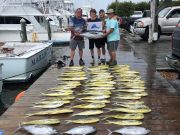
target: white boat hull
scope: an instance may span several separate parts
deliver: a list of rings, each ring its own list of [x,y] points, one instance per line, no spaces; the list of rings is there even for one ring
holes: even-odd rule
[[[8,30],[5,31],[1,30],[0,33],[0,42],[21,42],[21,38],[20,31],[16,31]],[[52,38],[51,40],[53,44],[53,42],[58,43],[58,42],[61,43],[66,43],[70,42],[70,34],[71,36],[70,32],[55,32],[57,33],[52,33]],[[34,33],[36,34],[29,32],[27,32],[27,40],[29,41],[36,42],[41,41],[39,42],[44,41],[48,41],[48,34],[46,33]]]
[[[42,43],[30,43],[28,44],[32,44],[36,45],[33,47],[22,56],[9,57],[9,56],[0,57],[0,63],[3,63],[2,72],[2,74],[3,80],[8,81],[16,81],[14,82],[21,81],[28,81],[31,77],[35,76],[44,69],[45,69],[50,62],[52,54],[52,46],[51,44],[47,44],[43,45]],[[42,44],[39,47],[38,46],[37,48],[38,44]],[[24,43],[18,43],[22,45]],[[27,42],[26,45],[27,46],[28,46]]]

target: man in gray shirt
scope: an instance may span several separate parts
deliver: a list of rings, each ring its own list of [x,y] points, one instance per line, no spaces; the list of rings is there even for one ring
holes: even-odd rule
[[[76,48],[78,45],[79,50],[79,54],[80,58],[79,61],[79,65],[81,66],[85,65],[85,64],[82,58],[83,56],[83,50],[85,47],[84,42],[84,38],[79,35],[84,31],[85,31],[86,26],[86,22],[82,17],[82,10],[83,9],[79,8],[75,11],[75,16],[70,19],[70,23],[69,24],[71,33],[70,48],[71,49],[70,56],[71,60],[69,66],[74,66],[74,61],[73,61],[75,53]]]

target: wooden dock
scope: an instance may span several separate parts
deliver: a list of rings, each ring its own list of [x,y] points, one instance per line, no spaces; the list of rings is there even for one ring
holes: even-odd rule
[[[148,114],[145,114],[145,119],[141,122],[144,122],[142,126],[147,128],[151,130],[150,134],[155,135],[180,135],[180,109],[179,104],[180,106],[180,101],[179,96],[176,90],[169,85],[167,81],[160,76],[158,72],[152,71],[150,65],[148,65],[141,59],[137,58],[133,56],[133,52],[128,52],[121,50],[118,54],[119,63],[123,64],[127,64],[131,66],[131,69],[139,71],[143,80],[145,81],[147,89],[149,95],[141,99],[152,109],[152,112]],[[71,114],[66,115],[42,116],[34,116],[25,118],[26,114],[34,112],[41,109],[32,108],[32,104],[39,101],[42,97],[41,93],[52,87],[56,87],[59,81],[56,78],[61,74],[62,70],[52,67],[50,67],[29,89],[25,92],[25,96],[18,101],[13,104],[0,118],[0,128],[4,130],[5,135],[24,135],[27,133],[20,131],[14,134],[14,131],[18,128],[20,123],[24,121],[47,118],[56,118],[60,120],[62,124],[54,126],[61,133],[70,129],[73,127],[80,125],[78,124],[66,123],[65,120],[73,119]],[[104,120],[98,123],[94,124],[91,124],[97,128],[96,135],[108,135],[107,129],[114,130],[120,128],[124,126],[119,126],[111,124],[105,124]],[[78,103],[77,101],[73,101],[71,104],[66,106],[67,108],[72,106]],[[79,112],[82,110],[74,109],[75,112]],[[79,89],[74,92],[78,93]],[[111,107],[110,103],[107,107]]]

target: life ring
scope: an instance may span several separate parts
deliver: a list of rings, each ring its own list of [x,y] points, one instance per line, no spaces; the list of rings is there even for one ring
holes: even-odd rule
[[[17,101],[22,97],[24,96],[25,92],[26,91],[23,91],[21,92],[16,96],[15,101]]]

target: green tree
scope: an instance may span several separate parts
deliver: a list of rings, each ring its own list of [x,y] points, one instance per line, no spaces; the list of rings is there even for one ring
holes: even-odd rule
[[[150,3],[145,2],[142,2],[135,4],[135,10],[139,11],[143,11],[142,12],[146,10],[150,10]]]
[[[115,2],[111,3],[108,7],[108,9],[111,8],[115,10],[116,12],[116,6],[118,10],[116,14],[119,16],[128,16],[128,17],[132,14],[134,10],[142,11],[146,10],[150,10],[150,3],[146,2],[133,3],[132,1],[127,1],[129,2],[117,2],[117,3]],[[180,0],[176,0],[178,1],[173,1],[172,4],[174,6],[180,6]],[[164,0],[162,1],[160,1],[160,6],[162,3],[163,1],[164,3]]]
[[[174,6],[180,6],[180,1],[173,1],[172,4]]]
[[[108,9],[111,8],[115,10],[116,10],[116,5],[118,9],[118,12],[116,14],[119,16],[130,16],[133,12],[135,8],[134,3],[133,4],[130,0],[129,2],[120,2],[116,3],[116,2],[111,3],[108,7]]]

